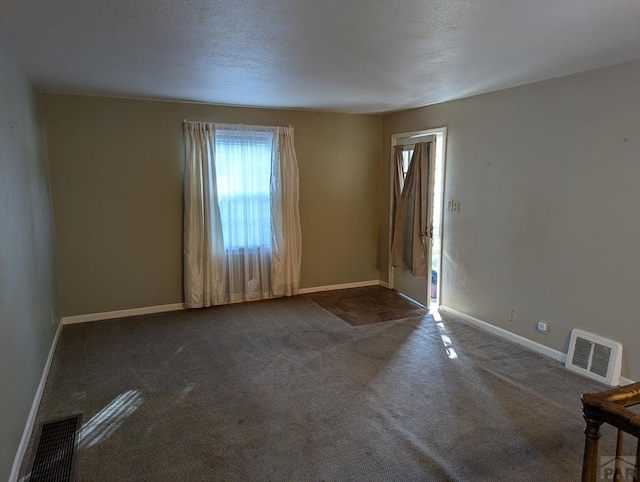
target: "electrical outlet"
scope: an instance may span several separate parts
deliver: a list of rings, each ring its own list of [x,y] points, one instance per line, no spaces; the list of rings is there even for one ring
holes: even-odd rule
[[[548,334],[549,328],[548,322],[544,321],[545,320],[540,320],[537,324],[536,328],[538,332],[545,334]]]
[[[458,213],[460,210],[460,205],[459,201],[454,201],[453,204],[453,211],[454,213]]]
[[[448,203],[448,209],[449,211],[453,211],[453,206],[454,202],[453,200],[449,200]]]
[[[516,322],[517,318],[517,313],[515,309],[510,309],[509,312],[509,318],[508,318],[510,322]]]

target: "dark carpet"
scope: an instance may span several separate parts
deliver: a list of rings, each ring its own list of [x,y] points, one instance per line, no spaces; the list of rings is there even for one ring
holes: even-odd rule
[[[79,481],[567,481],[580,479],[583,441],[580,394],[603,389],[601,385],[566,371],[559,363],[448,317],[417,316],[352,327],[305,296],[297,297],[65,326],[60,339],[38,415],[38,421],[84,413],[78,463]],[[22,470],[24,476],[33,446],[32,440]],[[602,437],[607,452],[612,433]],[[380,287],[369,292],[373,297],[380,296]]]

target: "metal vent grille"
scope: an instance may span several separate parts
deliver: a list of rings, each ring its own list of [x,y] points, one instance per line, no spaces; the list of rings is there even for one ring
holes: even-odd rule
[[[598,343],[595,343],[590,371],[606,378],[612,351],[610,347],[605,346]]]
[[[575,328],[572,332],[567,357],[566,365],[568,369],[607,383],[611,385],[617,385],[620,377],[622,352],[623,347],[620,343],[597,335],[579,330]]]
[[[591,349],[593,345],[592,342],[581,337],[577,337],[572,361],[574,365],[584,369],[588,369],[590,356],[591,356]]]
[[[29,482],[74,482],[76,478],[76,464],[77,438],[81,423],[81,415],[41,424],[34,460],[29,477]]]

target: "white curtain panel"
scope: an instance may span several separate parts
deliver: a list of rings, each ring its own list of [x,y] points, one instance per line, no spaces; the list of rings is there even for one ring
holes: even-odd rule
[[[183,235],[184,241],[184,280],[185,302],[188,308],[204,307],[224,303],[226,288],[226,264],[221,219],[217,195],[215,164],[215,128],[212,124],[189,122],[184,124],[185,154],[184,205]]]
[[[215,155],[218,201],[221,214],[227,269],[227,300],[232,302],[245,301],[269,297],[271,290],[271,259],[272,255],[271,240],[270,177],[275,128],[269,127],[253,127],[238,125],[222,125],[216,124],[216,134]]]
[[[271,279],[273,296],[290,296],[298,294],[300,285],[301,257],[302,248],[299,212],[299,177],[297,161],[294,145],[294,127],[278,127],[274,141],[271,174],[271,207],[272,237],[272,264]]]
[[[185,303],[190,308],[279,296],[298,294],[300,277],[301,238],[298,203],[298,168],[293,142],[293,128],[264,127],[186,122],[184,131],[186,148],[184,235]]]

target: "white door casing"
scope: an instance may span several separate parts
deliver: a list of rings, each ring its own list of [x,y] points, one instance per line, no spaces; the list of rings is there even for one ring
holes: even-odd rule
[[[431,269],[427,270],[428,274],[426,279],[417,278],[413,276],[406,270],[391,265],[391,252],[389,258],[389,287],[429,308],[431,300],[430,292],[431,284]],[[393,157],[393,151],[396,146],[402,146],[409,149],[417,143],[421,142],[436,141],[436,145],[440,143],[444,144],[446,137],[446,128],[442,128],[398,134],[393,135],[391,144],[390,189],[390,227],[393,225],[393,187],[395,172]],[[436,207],[434,194],[436,178],[435,174],[436,161],[444,163],[444,146],[438,149],[441,159],[437,159],[436,150],[429,158],[429,169],[428,200],[429,204],[427,225],[422,228],[426,235],[426,242],[427,258],[430,265],[432,261],[434,209],[442,210],[443,202],[442,203],[443,188],[439,189],[441,199]],[[389,249],[391,250],[393,232],[390,228],[389,238]],[[439,281],[437,286],[439,290],[442,283]],[[440,225],[440,236],[442,236],[442,229]],[[442,211],[439,218],[442,221]]]

